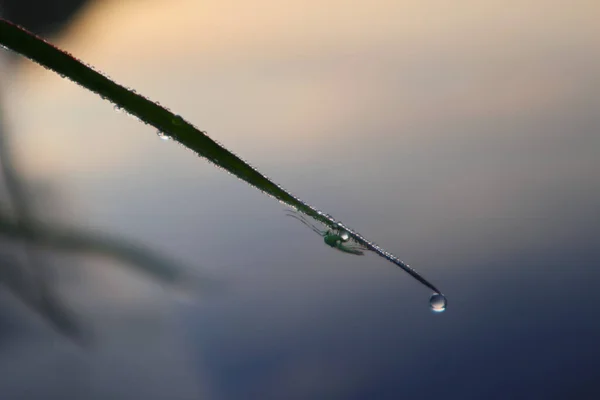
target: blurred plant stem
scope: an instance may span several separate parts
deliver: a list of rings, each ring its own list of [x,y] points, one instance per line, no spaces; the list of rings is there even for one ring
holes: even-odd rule
[[[193,278],[193,271],[181,264],[150,249],[110,235],[105,235],[81,231],[76,229],[62,228],[55,225],[50,226],[39,223],[27,224],[19,224],[15,222],[8,216],[0,213],[0,235],[13,240],[21,240],[40,247],[70,252],[85,253],[106,256],[117,261],[122,261],[144,273],[166,283],[177,284]]]
[[[80,343],[87,342],[90,334],[63,303],[54,288],[50,267],[37,250],[42,248],[81,253],[91,253],[109,257],[118,262],[124,262],[153,277],[160,281],[175,285],[187,285],[191,288],[201,288],[200,282],[188,269],[176,262],[148,249],[109,235],[105,236],[54,226],[46,226],[36,222],[35,214],[27,193],[25,178],[20,175],[13,159],[2,104],[2,93],[0,93],[0,172],[4,181],[12,213],[0,212],[0,237],[11,239],[21,248],[23,257],[15,257],[8,254],[0,253],[0,284],[4,284],[17,298],[47,321],[60,333]],[[2,71],[8,75],[11,71]]]
[[[83,340],[83,329],[72,314],[62,302],[53,287],[50,267],[26,241],[22,243],[23,262],[19,264],[14,260],[3,260],[5,264],[4,268],[5,274],[0,275],[0,279],[13,293],[32,309],[38,312],[44,317],[60,332],[74,339]],[[26,192],[25,183],[15,167],[12,157],[3,109],[2,94],[0,92],[0,169],[2,173],[11,207],[14,213],[13,222],[18,229],[25,229],[32,224],[34,218],[33,211]]]

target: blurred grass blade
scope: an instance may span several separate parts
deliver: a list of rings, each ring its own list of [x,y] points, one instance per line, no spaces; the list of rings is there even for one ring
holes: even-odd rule
[[[45,260],[35,251],[30,248],[30,243],[25,242],[23,248],[23,263],[17,264],[15,260],[3,258],[3,273],[0,279],[14,295],[49,322],[59,332],[77,342],[82,343],[87,342],[82,326],[62,303],[51,283],[50,269]],[[14,211],[16,226],[25,227],[34,220],[32,207],[26,194],[25,183],[14,164],[4,121],[2,104],[0,100],[0,168],[7,189],[10,202]]]
[[[57,48],[31,33],[5,20],[0,19],[0,44],[16,52],[21,54],[96,93],[103,98],[112,102],[118,107],[137,117],[144,122],[155,127],[163,134],[172,138],[188,148],[256,188],[333,229],[344,229],[355,241],[401,268],[427,287],[438,293],[440,291],[408,265],[395,256],[333,218],[304,202],[279,186],[246,162],[213,140],[182,118],[163,107],[120,85],[76,59],[71,55]]]
[[[188,279],[193,279],[194,275],[191,270],[176,262],[140,245],[133,244],[118,238],[52,226],[47,226],[40,224],[32,224],[24,225],[13,222],[9,216],[0,214],[0,236],[26,241],[44,247],[71,252],[90,253],[109,257],[119,261],[123,261],[137,268],[141,272],[151,275],[160,281],[177,284]]]
[[[28,269],[12,257],[2,254],[0,258],[1,267],[0,272],[0,284],[2,284],[19,300],[49,323],[56,331],[80,344],[89,344],[91,337],[90,332],[84,328],[82,324],[75,317],[71,311],[62,302],[49,285],[37,285],[40,281],[27,276]]]

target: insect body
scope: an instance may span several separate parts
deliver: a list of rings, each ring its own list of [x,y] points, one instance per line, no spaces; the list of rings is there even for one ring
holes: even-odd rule
[[[351,242],[349,234],[343,230],[333,229],[321,230],[311,223],[303,216],[292,210],[285,210],[287,211],[286,215],[297,219],[316,233],[323,237],[325,244],[338,250],[349,254],[360,255],[364,255],[365,248],[357,243]]]

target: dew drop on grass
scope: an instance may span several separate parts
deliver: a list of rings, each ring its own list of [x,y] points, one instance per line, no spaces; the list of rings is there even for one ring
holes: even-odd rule
[[[168,135],[160,131],[158,131],[157,134],[160,139],[164,141],[167,141],[171,139],[172,138]]]
[[[439,293],[434,293],[430,298],[430,306],[432,310],[433,311],[438,313],[441,312],[445,311],[447,305],[447,301],[444,295],[443,295]]]
[[[176,116],[172,118],[172,124],[176,126],[180,126],[183,125],[183,118],[178,115],[176,115]]]
[[[340,237],[342,241],[343,242],[347,242],[350,238],[349,233],[347,231],[343,231],[341,232],[340,233]]]

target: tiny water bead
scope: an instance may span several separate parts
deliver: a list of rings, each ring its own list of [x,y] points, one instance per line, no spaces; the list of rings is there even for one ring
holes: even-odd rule
[[[158,131],[157,134],[161,140],[166,141],[170,140],[171,139],[170,136],[160,131]]]
[[[430,305],[431,309],[435,312],[441,312],[445,311],[447,305],[447,301],[444,295],[443,295],[439,293],[434,293],[430,298]]]
[[[343,242],[347,242],[350,238],[349,233],[347,231],[343,231],[341,232],[340,233],[340,237],[342,241]]]
[[[183,125],[184,121],[182,117],[178,115],[174,116],[171,121],[173,125],[178,126],[179,126]]]

